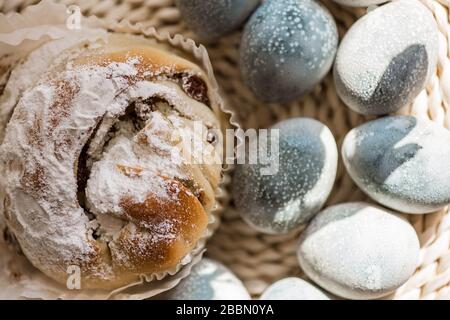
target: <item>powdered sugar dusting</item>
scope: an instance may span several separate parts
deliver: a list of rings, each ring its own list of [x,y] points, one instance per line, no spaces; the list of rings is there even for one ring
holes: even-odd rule
[[[53,65],[50,72],[43,74],[35,86],[28,84],[29,89],[22,96],[9,123],[0,152],[0,172],[4,178],[0,183],[7,199],[8,225],[16,236],[25,254],[34,265],[51,276],[60,279],[65,276],[65,267],[70,264],[89,265],[87,270],[92,278],[105,279],[117,276],[115,266],[100,257],[94,267],[90,260],[104,250],[97,247],[99,242],[108,243],[110,252],[118,262],[127,260],[126,250],[139,248],[149,256],[154,243],[168,243],[179,237],[170,220],[161,221],[154,225],[136,225],[126,222],[121,203],[125,197],[141,204],[150,195],[163,203],[165,199],[176,200],[178,195],[176,185],[171,185],[170,193],[166,181],[188,181],[194,177],[187,165],[173,163],[172,156],[183,158],[183,151],[172,137],[175,126],[187,126],[195,118],[204,120],[210,125],[219,127],[213,113],[207,106],[191,98],[174,83],[165,78],[145,80],[140,69],[141,56],[129,56],[125,62],[109,61],[101,66],[95,63],[81,63],[76,59],[81,51],[77,48],[68,52]],[[149,109],[135,108],[137,113],[141,112],[143,127],[138,129],[132,118],[126,116],[127,107],[155,96],[166,100],[170,110],[160,110],[154,105]],[[84,200],[80,197],[78,174],[86,174],[85,169],[88,174]],[[134,246],[122,247],[113,241],[118,235],[131,237],[125,241]],[[173,66],[152,66],[148,73],[159,75]],[[203,178],[199,188],[210,190],[215,183]],[[86,168],[78,166],[78,160],[86,162]],[[85,199],[88,213],[80,206]],[[87,154],[83,155],[85,145],[89,146]],[[148,226],[149,232],[141,229]],[[129,254],[140,254],[135,250]]]

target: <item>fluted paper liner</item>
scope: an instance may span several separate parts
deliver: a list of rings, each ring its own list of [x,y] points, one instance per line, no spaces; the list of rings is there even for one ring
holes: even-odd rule
[[[29,7],[21,14],[16,13],[6,16],[0,13],[0,70],[26,56],[33,50],[48,41],[66,37],[82,35],[85,40],[95,41],[106,36],[106,30],[122,33],[130,33],[154,39],[160,43],[164,43],[190,56],[206,73],[212,87],[212,96],[220,107],[222,114],[221,124],[230,127],[239,128],[233,112],[226,108],[218,93],[219,90],[206,49],[202,46],[197,46],[195,42],[180,35],[171,36],[167,33],[158,33],[155,28],[144,28],[139,24],[133,25],[126,21],[118,22],[101,20],[95,17],[81,17],[80,24],[81,29],[69,29],[66,24],[72,12],[65,6],[46,0],[37,5]],[[142,275],[140,281],[112,291],[94,290],[71,290],[51,279],[32,266],[25,257],[8,248],[1,238],[0,241],[0,298],[9,299],[143,299],[151,297],[174,287],[184,278],[188,276],[193,265],[199,261],[204,252],[205,243],[219,225],[219,214],[229,196],[224,187],[230,179],[226,169],[220,188],[216,192],[217,203],[215,209],[209,214],[209,222],[206,232],[200,239],[195,247],[176,267],[164,272]],[[0,214],[0,227],[3,218]]]

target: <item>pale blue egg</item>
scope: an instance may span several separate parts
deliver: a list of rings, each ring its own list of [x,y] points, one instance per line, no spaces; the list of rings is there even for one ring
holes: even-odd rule
[[[330,130],[320,122],[310,118],[294,118],[279,123],[270,129],[277,130],[280,140],[273,139],[277,147],[279,157],[273,160],[271,166],[277,165],[277,171],[266,172],[261,168],[266,168],[268,164],[262,163],[237,165],[233,179],[233,197],[237,209],[245,221],[257,230],[271,234],[282,234],[290,231],[305,223],[320,210],[330,194],[336,175],[338,153],[336,143]],[[268,154],[273,147],[257,150],[254,144],[250,146],[250,153],[255,154],[259,153]],[[271,137],[275,134],[274,130],[269,132]]]
[[[369,6],[381,4],[390,1],[388,0],[332,0],[335,2],[346,6],[357,7],[369,7]]]
[[[312,0],[267,0],[252,16],[245,28],[241,43],[240,56],[240,65],[242,76],[245,82],[260,99],[273,102],[285,102],[297,99],[310,90],[323,79],[330,69],[333,63],[338,43],[338,36],[336,24],[330,13],[323,6]]]
[[[177,0],[177,5],[184,20],[193,31],[201,38],[208,41],[216,40],[225,35],[239,28],[246,19],[258,5],[261,0]]]
[[[427,213],[439,210],[450,203],[450,131],[430,121],[408,116],[390,116],[366,123],[350,131],[343,142],[342,151],[343,160],[349,174],[360,188],[373,199],[383,205],[405,213]]]

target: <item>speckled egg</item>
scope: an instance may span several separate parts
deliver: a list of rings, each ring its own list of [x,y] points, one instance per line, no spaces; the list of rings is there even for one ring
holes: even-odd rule
[[[319,289],[313,285],[299,278],[289,277],[278,281],[268,287],[262,295],[260,299],[263,300],[330,300],[330,298]]]
[[[174,288],[155,297],[155,299],[166,300],[249,300],[250,296],[243,284],[230,270],[220,263],[210,259],[204,258],[192,268],[191,273]]]
[[[400,0],[382,6],[370,12],[355,23],[345,36],[339,48],[336,59],[334,71],[335,86],[340,97],[352,110],[365,115],[381,115],[395,112],[412,101],[424,88],[429,78],[435,71],[437,62],[438,46],[438,30],[434,19],[430,11],[418,1]]]
[[[333,17],[323,6],[312,0],[267,0],[252,16],[245,28],[241,43],[240,56],[240,65],[242,76],[245,82],[260,99],[271,102],[285,102],[297,99],[318,84],[331,68],[337,48],[338,40],[337,28]]]
[[[335,2],[346,6],[357,7],[367,7],[369,6],[381,4],[386,2],[390,0],[332,0]]]
[[[346,203],[327,208],[315,217],[301,236],[298,251],[298,258],[302,269],[313,281],[328,291],[342,297],[352,299],[374,299],[387,295],[405,283],[417,268],[420,247],[418,238],[412,226],[400,216],[383,209],[363,203]]]
[[[343,160],[348,172],[357,185],[368,195],[380,204],[405,213],[429,213],[440,209],[450,203],[450,131],[428,120],[423,120],[410,116],[391,116],[369,122],[358,127],[349,132],[344,141],[342,148]]]
[[[225,35],[239,28],[259,4],[260,0],[187,0],[177,0],[177,5],[181,13],[182,17],[189,27],[200,37],[204,40],[209,41],[216,40]]]
[[[275,149],[271,143],[269,149],[259,149],[260,153],[267,154],[277,149],[279,157],[270,165],[278,164],[277,170],[272,170],[268,175],[262,168],[268,169],[264,163],[237,165],[233,180],[233,194],[236,207],[245,221],[257,230],[270,234],[281,234],[289,232],[306,222],[316,213],[320,210],[329,195],[335,180],[338,154],[335,140],[329,129],[321,123],[313,119],[305,118],[293,118],[279,123],[271,128],[278,131],[269,131],[269,141],[274,140]],[[251,144],[249,153],[257,154],[255,144]],[[279,134],[279,139],[271,138],[275,133]]]

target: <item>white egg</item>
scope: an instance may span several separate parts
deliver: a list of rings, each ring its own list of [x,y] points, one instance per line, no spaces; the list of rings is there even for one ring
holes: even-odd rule
[[[387,295],[405,283],[414,272],[417,267],[420,247],[418,238],[412,226],[403,218],[386,210],[364,203],[345,203],[327,208],[316,216],[302,234],[297,252],[300,265],[309,278],[326,290],[338,296],[351,299],[374,299]]]
[[[249,300],[250,296],[243,284],[230,270],[220,263],[210,259],[204,258],[192,268],[190,275],[184,279],[174,288],[155,297],[155,299],[170,300]]]
[[[438,50],[438,29],[434,18],[430,11],[419,1],[405,0],[398,0],[375,9],[371,11],[355,23],[346,34],[340,45],[336,58],[334,70],[335,86],[340,97],[352,110],[365,115],[381,115],[395,112],[412,101],[421,92],[436,69]]]
[[[330,300],[330,298],[319,289],[313,285],[299,278],[291,277],[280,280],[269,286],[261,296],[260,300]]]

